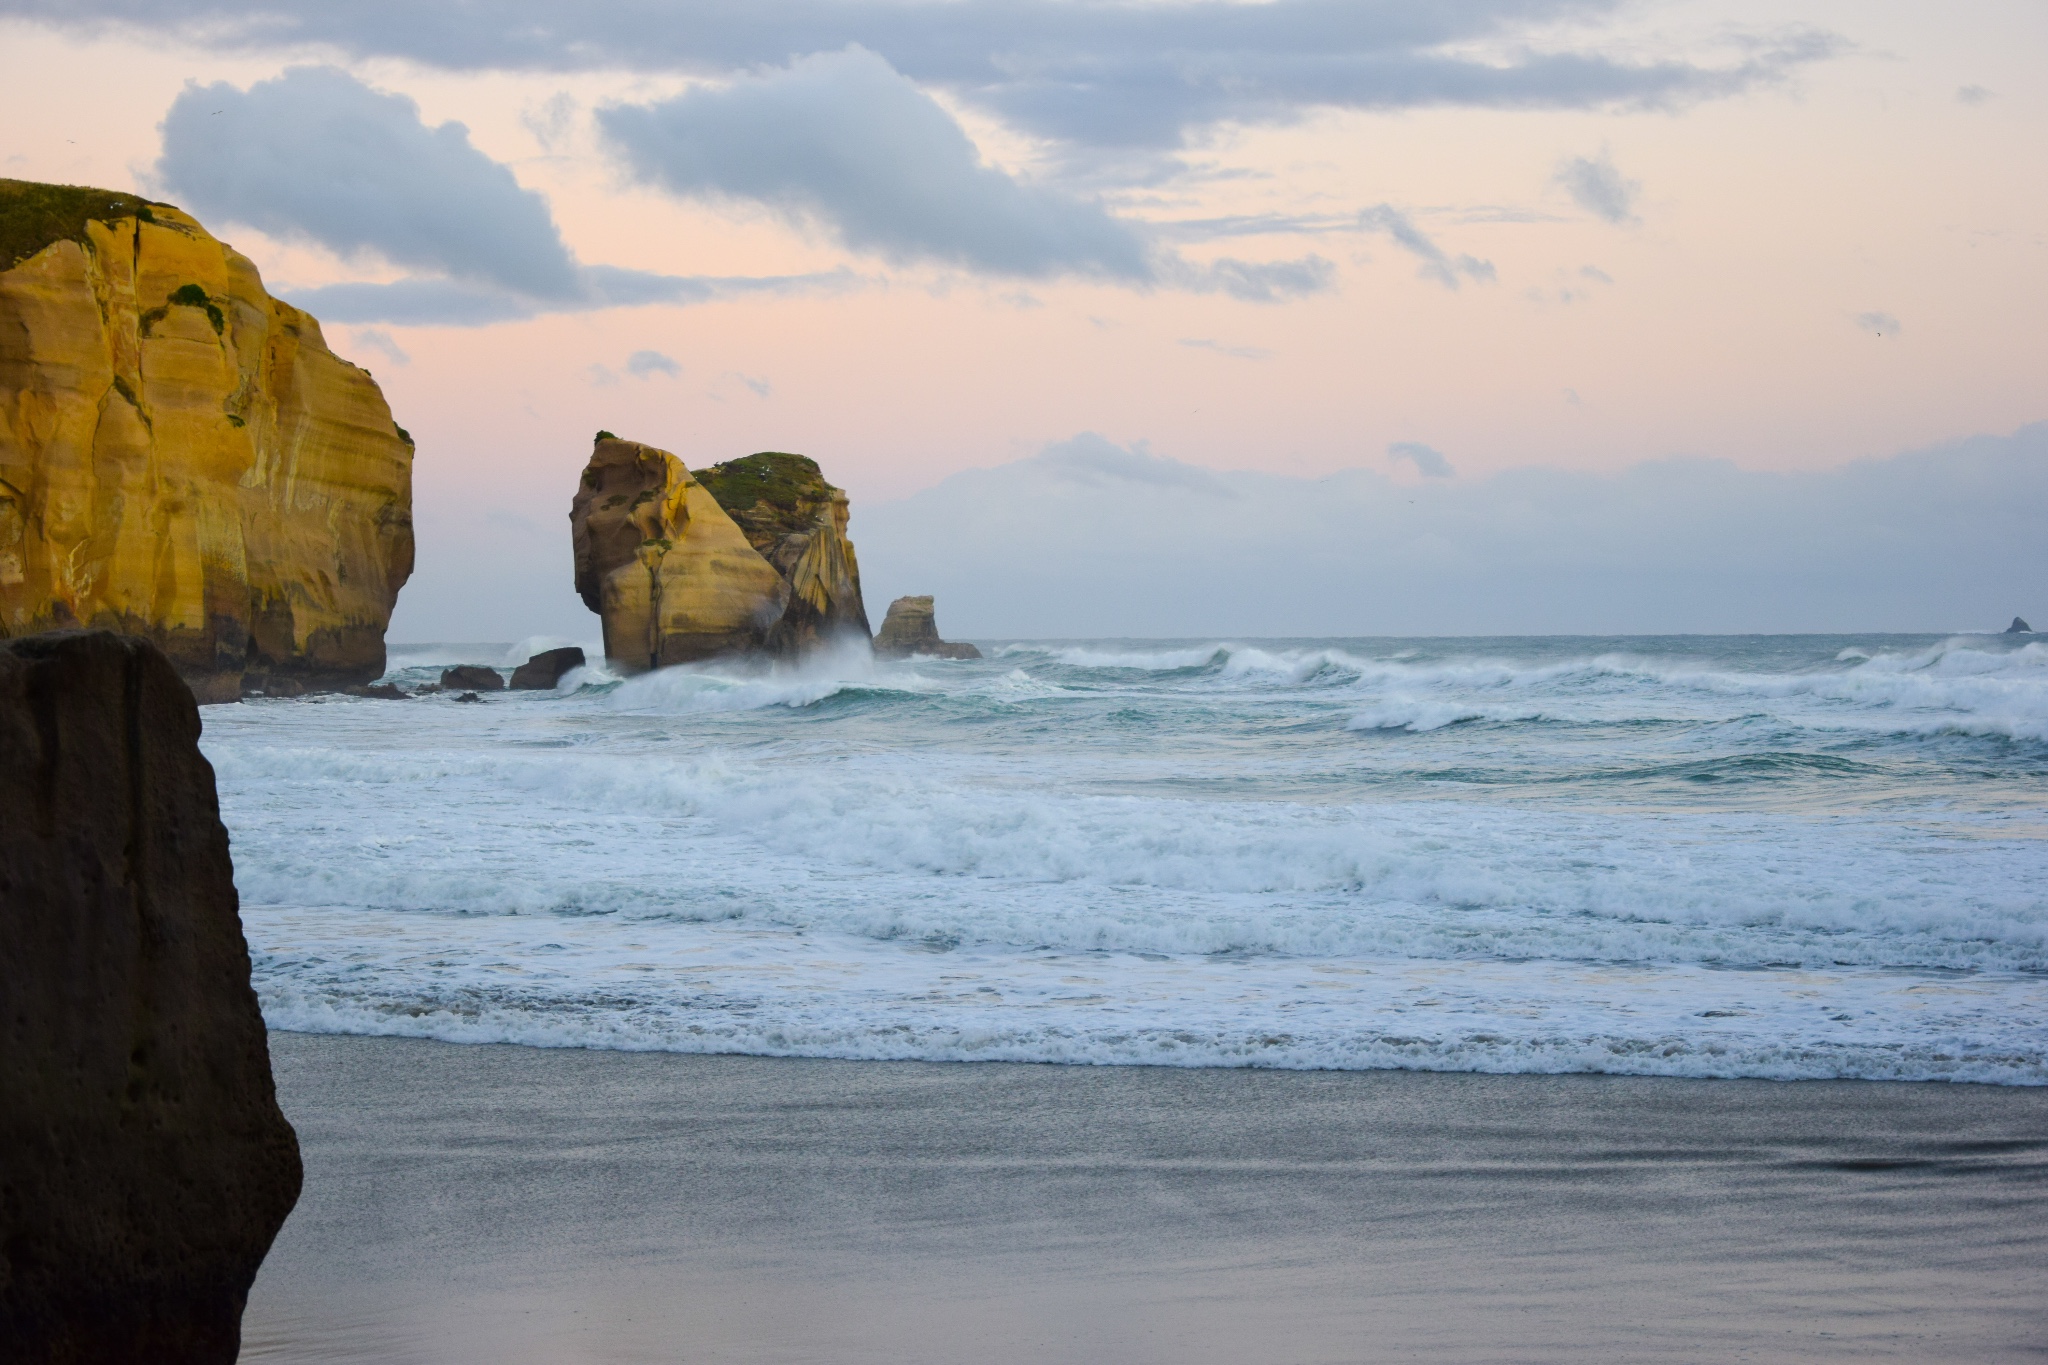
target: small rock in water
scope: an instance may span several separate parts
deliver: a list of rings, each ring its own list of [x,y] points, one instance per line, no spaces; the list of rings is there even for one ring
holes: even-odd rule
[[[903,596],[892,602],[881,629],[874,638],[873,647],[877,658],[897,659],[919,656],[958,659],[978,659],[982,657],[978,648],[970,644],[945,642],[936,630],[933,596]]]
[[[408,699],[408,694],[394,684],[370,684],[350,687],[344,690],[350,695],[368,698],[397,700]]]
[[[586,664],[585,652],[578,647],[570,646],[547,651],[533,656],[515,670],[510,681],[510,687],[515,690],[553,690],[567,673]]]
[[[478,693],[473,691],[466,691],[452,699],[459,703],[476,703],[482,700]]]
[[[505,688],[505,680],[495,669],[471,665],[460,665],[443,670],[440,681],[443,690],[497,691]]]
[[[2033,628],[2021,617],[2015,616],[2012,623],[2004,633],[2034,633]]]

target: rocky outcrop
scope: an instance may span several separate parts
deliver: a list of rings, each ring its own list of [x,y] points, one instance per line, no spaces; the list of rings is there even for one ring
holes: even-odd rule
[[[881,631],[874,638],[874,651],[877,658],[896,659],[920,656],[954,659],[978,659],[983,656],[973,644],[943,641],[936,629],[933,596],[901,596],[890,604]]]
[[[585,666],[587,661],[584,651],[580,647],[570,646],[546,651],[532,656],[513,671],[509,686],[515,690],[551,690],[558,686],[562,678],[575,669]]]
[[[601,433],[583,475],[570,512],[577,590],[588,607],[601,615],[606,656],[620,671],[635,672],[720,656],[763,651],[789,600],[789,587],[708,492],[671,453]]]
[[[9,1365],[88,1361],[164,1365],[236,1360],[243,1306],[260,1262],[299,1194],[302,1169],[295,1137],[277,1104],[212,770],[199,750],[200,721],[191,693],[156,646],[105,632],[74,632],[0,642],[0,1342]]]
[[[871,631],[862,600],[857,555],[847,535],[849,505],[846,493],[826,482],[816,462],[799,454],[763,452],[696,471],[695,476],[740,528],[750,544],[789,585],[789,598],[781,619],[769,631],[764,647],[782,657],[794,656],[840,640],[868,641]]]
[[[2015,616],[2012,623],[2004,633],[2033,633],[2032,627],[2021,617]]]
[[[443,690],[460,691],[464,690],[485,691],[503,690],[506,684],[504,677],[495,669],[474,665],[458,665],[443,670],[438,683]]]
[[[232,700],[247,690],[284,693],[374,681],[384,670],[383,630],[414,559],[410,504],[412,446],[368,372],[331,353],[314,318],[268,295],[254,266],[177,209],[106,191],[0,180],[0,637],[72,625],[107,626],[155,640],[202,701]]]

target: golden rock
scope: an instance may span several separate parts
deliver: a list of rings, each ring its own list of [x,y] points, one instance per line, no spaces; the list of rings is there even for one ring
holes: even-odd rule
[[[413,448],[368,372],[331,353],[314,318],[268,295],[253,264],[177,209],[108,191],[0,180],[0,637],[72,626],[106,627],[155,640],[203,702],[233,700],[246,690],[285,693],[373,680],[385,669],[383,630],[414,561],[410,495]]]

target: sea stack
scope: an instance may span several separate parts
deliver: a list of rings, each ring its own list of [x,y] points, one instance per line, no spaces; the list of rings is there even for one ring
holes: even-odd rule
[[[302,1173],[296,1137],[278,1107],[212,770],[199,750],[200,721],[192,694],[154,644],[105,632],[70,632],[0,642],[0,1344],[9,1363],[107,1362],[111,1365],[228,1365],[238,1357],[241,1313],[258,1267],[298,1196]]]
[[[950,643],[943,640],[936,629],[933,596],[902,596],[891,603],[880,631],[874,638],[874,652],[878,658],[901,659],[916,655],[952,659],[978,659],[983,656],[974,645],[967,643]]]
[[[0,637],[72,626],[110,627],[155,641],[201,701],[233,701],[248,690],[277,694],[371,682],[385,670],[384,629],[414,560],[410,499],[412,446],[368,372],[331,353],[314,318],[268,295],[253,264],[176,208],[105,190],[0,180]]]
[[[2015,616],[2012,623],[2003,633],[2011,634],[2016,633],[2033,633],[2033,629],[2023,617]]]
[[[607,657],[620,671],[631,672],[729,656],[795,657],[837,638],[869,638],[853,547],[846,537],[847,505],[844,493],[826,483],[814,462],[797,455],[750,456],[694,475],[670,452],[600,432],[570,510],[577,589],[587,606],[601,616]]]

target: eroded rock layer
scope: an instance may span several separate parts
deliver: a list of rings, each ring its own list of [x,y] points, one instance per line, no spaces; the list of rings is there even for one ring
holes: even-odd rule
[[[577,589],[586,605],[601,616],[606,655],[616,668],[634,671],[765,649],[790,600],[789,585],[759,553],[704,486],[669,451],[601,434],[583,473],[570,513]]]
[[[191,694],[162,653],[146,641],[104,632],[72,632],[0,642],[0,1344],[0,1357],[19,1365],[88,1361],[119,1365],[227,1365],[238,1357],[240,1315],[257,1268],[297,1197],[302,1175],[296,1139],[277,1102],[211,767],[199,750],[200,719]]]
[[[695,475],[744,533],[752,546],[790,586],[789,602],[765,643],[773,653],[794,656],[839,639],[867,641],[871,633],[861,594],[857,556],[847,533],[849,505],[846,493],[826,482],[816,462],[797,453],[763,452],[697,471]]]
[[[75,625],[111,627],[155,640],[202,701],[232,700],[246,689],[285,692],[371,681],[384,670],[383,632],[413,560],[410,496],[412,447],[368,372],[331,353],[314,318],[268,295],[254,266],[177,209],[105,191],[0,180],[0,637]]]

